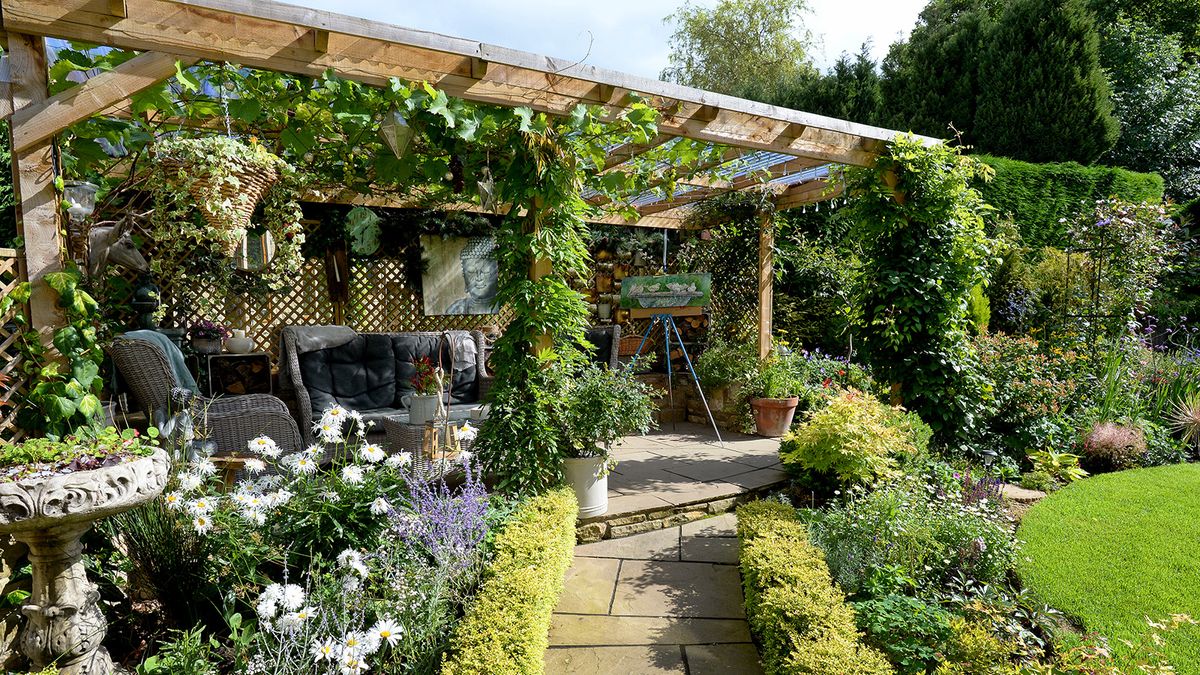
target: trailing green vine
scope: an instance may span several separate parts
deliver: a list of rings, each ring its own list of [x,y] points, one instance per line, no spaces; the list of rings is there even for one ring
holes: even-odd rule
[[[82,275],[76,267],[70,266],[66,270],[45,275],[45,283],[58,294],[58,307],[62,309],[66,324],[53,333],[52,344],[62,359],[57,358],[43,343],[37,331],[30,329],[28,318],[20,311],[16,312],[13,320],[22,330],[16,343],[23,357],[22,370],[29,377],[28,392],[17,414],[16,423],[24,430],[59,439],[84,429],[97,428],[102,420],[102,408],[99,396],[103,388],[100,366],[104,358],[97,327],[101,321],[98,303],[81,287]],[[29,301],[31,288],[29,282],[24,282],[0,301],[0,316]]]
[[[849,208],[855,222],[854,234],[862,246],[861,273],[856,294],[863,338],[860,350],[878,378],[891,384],[893,400],[917,412],[935,431],[941,443],[959,447],[969,444],[979,429],[990,394],[990,384],[979,374],[968,334],[968,305],[972,288],[984,282],[993,246],[984,229],[984,217],[990,210],[970,181],[990,176],[990,168],[944,144],[925,145],[913,137],[897,137],[871,168],[847,169],[848,193],[855,195]]]

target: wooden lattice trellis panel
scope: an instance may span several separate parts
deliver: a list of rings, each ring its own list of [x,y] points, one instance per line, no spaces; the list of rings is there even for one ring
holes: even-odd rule
[[[0,384],[0,442],[13,442],[20,439],[23,434],[15,425],[15,418],[23,397],[26,381],[21,369],[22,357],[16,345],[20,332],[18,326],[12,322],[17,310],[16,309],[0,317],[0,374],[5,375],[4,382]],[[0,298],[7,297],[23,279],[20,261],[19,252],[12,249],[0,249]]]

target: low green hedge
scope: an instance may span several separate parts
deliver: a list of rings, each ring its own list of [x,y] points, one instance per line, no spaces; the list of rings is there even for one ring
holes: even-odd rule
[[[991,182],[975,185],[987,203],[997,208],[1000,213],[1011,216],[1021,232],[1025,244],[1035,251],[1044,246],[1062,247],[1068,243],[1066,235],[1068,224],[1081,213],[1093,208],[1095,200],[1114,196],[1130,202],[1161,201],[1164,193],[1163,179],[1158,174],[1134,172],[1119,168],[1102,166],[1084,166],[1073,162],[1036,164],[980,154],[977,158],[995,169],[995,177]]]
[[[486,573],[479,592],[455,631],[442,675],[493,675],[499,673],[518,675],[544,672],[544,657],[548,644],[548,632],[552,614],[561,593],[566,572],[572,561],[577,513],[576,500],[571,488],[561,488],[531,499],[520,507],[496,539],[494,557]]]
[[[883,654],[861,642],[852,608],[847,605],[843,594],[833,583],[821,551],[808,542],[806,527],[799,522],[795,510],[784,504],[764,501],[746,504],[737,510],[738,534],[741,544],[740,557],[748,622],[760,644],[760,654],[766,675],[889,675],[894,672]]]

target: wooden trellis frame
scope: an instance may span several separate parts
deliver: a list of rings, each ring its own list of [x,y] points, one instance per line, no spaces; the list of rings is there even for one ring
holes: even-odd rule
[[[385,84],[391,77],[428,82],[461,99],[563,114],[579,103],[598,105],[617,115],[636,94],[661,110],[660,136],[645,144],[631,144],[613,150],[607,163],[612,167],[676,136],[747,150],[780,152],[786,162],[869,165],[895,132],[481,43],[263,0],[0,0],[0,13],[11,76],[0,92],[0,117],[11,117],[14,185],[20,234],[24,237],[27,271],[34,290],[30,306],[32,323],[46,338],[62,321],[43,276],[61,267],[62,248],[51,148],[54,136],[79,120],[111,110],[132,95],[175,74],[176,60],[186,65],[198,60],[226,61],[271,70],[316,76],[329,69],[346,78],[373,85]],[[136,58],[50,98],[43,37],[55,37],[144,52]],[[772,246],[769,230],[763,230],[759,260],[759,344],[764,356],[770,345]],[[682,228],[688,203],[672,196],[645,207],[637,226]],[[790,206],[827,197],[821,180],[779,186],[779,204]],[[704,185],[696,199],[755,185]],[[545,266],[533,265],[535,275]]]
[[[24,311],[24,307],[15,307],[6,314],[0,314],[0,374],[5,376],[0,384],[0,442],[12,442],[20,439],[21,432],[15,423],[20,401],[25,390],[26,378],[22,371],[23,358],[16,343],[20,335],[20,328],[11,322],[17,311]],[[20,264],[20,252],[14,249],[0,248],[0,299],[7,297],[24,279]]]

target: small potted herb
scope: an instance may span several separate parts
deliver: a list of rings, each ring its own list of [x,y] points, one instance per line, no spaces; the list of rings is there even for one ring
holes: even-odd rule
[[[188,330],[188,334],[192,348],[196,353],[209,355],[221,353],[224,340],[233,335],[226,326],[204,319],[193,324]]]
[[[409,424],[422,425],[434,420],[439,410],[442,396],[443,380],[442,370],[426,356],[412,362],[415,369],[414,375],[409,379],[413,392],[401,398],[402,404],[409,409]]]
[[[628,368],[613,370],[592,364],[580,372],[569,385],[562,410],[570,444],[567,457],[564,461],[564,472],[578,499],[580,518],[586,518],[604,514],[608,509],[607,477],[614,464],[611,454],[612,444],[623,436],[635,433],[645,434],[652,425],[654,409],[652,388],[636,378]]]

